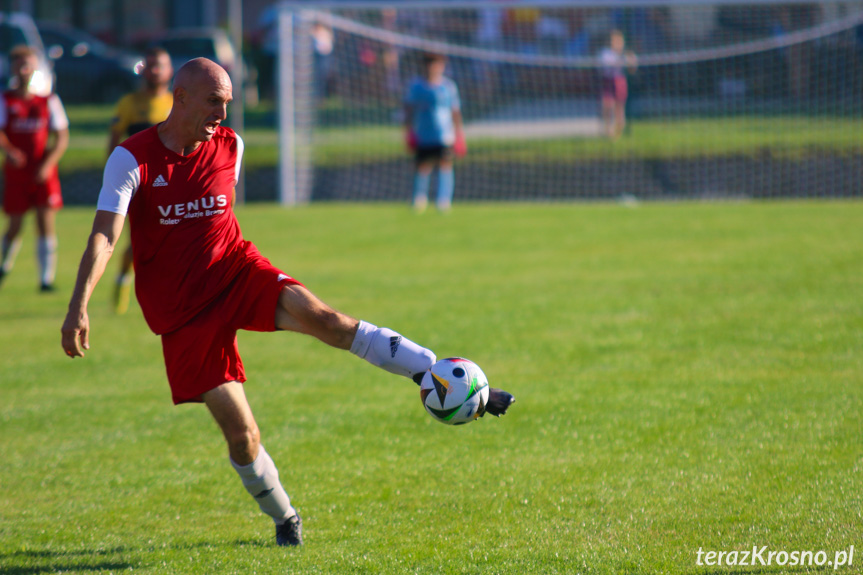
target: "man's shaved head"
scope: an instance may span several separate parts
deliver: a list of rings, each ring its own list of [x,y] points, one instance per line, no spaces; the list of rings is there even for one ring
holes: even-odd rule
[[[197,58],[187,61],[177,72],[174,79],[174,87],[181,87],[188,90],[194,86],[201,87],[213,83],[218,84],[225,83],[229,86],[231,85],[230,78],[228,74],[220,65],[206,58]]]
[[[175,135],[184,149],[194,149],[202,142],[210,140],[227,116],[227,105],[232,101],[232,86],[229,75],[221,66],[206,58],[196,58],[185,63],[177,72],[174,78],[174,103],[171,114],[163,127],[162,133],[169,132],[168,137]]]

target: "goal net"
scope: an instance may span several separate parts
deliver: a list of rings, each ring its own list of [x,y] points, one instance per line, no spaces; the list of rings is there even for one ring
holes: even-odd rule
[[[417,2],[283,2],[279,14],[279,65],[280,197],[284,203],[336,200],[410,200],[415,161],[406,144],[403,109],[406,86],[424,73],[424,56],[430,53],[446,56],[446,74],[458,87],[468,153],[455,159],[455,201],[520,200],[808,197],[861,196],[863,180],[863,2],[700,1],[651,3],[642,0]],[[615,46],[614,31],[621,33],[625,46]]]

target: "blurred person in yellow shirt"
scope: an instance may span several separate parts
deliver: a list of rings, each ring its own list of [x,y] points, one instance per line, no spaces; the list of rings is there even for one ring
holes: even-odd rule
[[[108,149],[109,156],[118,145],[128,137],[163,121],[167,118],[173,103],[173,97],[170,87],[173,71],[169,53],[164,48],[154,47],[147,51],[142,72],[144,82],[139,90],[125,95],[118,102],[111,124]],[[130,300],[133,265],[131,243],[124,252],[121,261],[121,267],[113,290],[113,305],[116,313],[123,314],[128,310]]]

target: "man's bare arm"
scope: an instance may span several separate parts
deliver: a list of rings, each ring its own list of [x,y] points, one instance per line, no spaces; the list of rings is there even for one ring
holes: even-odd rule
[[[46,150],[46,154],[42,161],[37,175],[38,181],[45,182],[51,172],[57,165],[67,149],[69,141],[69,133],[68,129],[64,129],[52,132],[54,136],[53,143]]]
[[[87,305],[94,289],[103,274],[123,228],[125,216],[105,211],[97,210],[93,226],[86,249],[81,260],[76,283],[65,320],[61,329],[62,339],[62,346],[66,354],[72,358],[84,356],[83,350],[89,349],[89,320],[87,312]]]

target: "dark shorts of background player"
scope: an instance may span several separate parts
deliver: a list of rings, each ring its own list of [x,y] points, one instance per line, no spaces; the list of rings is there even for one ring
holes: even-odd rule
[[[162,335],[163,352],[174,404],[202,401],[201,395],[225,383],[233,381],[245,382],[246,378],[237,343],[237,330],[269,332],[276,331],[275,314],[280,292],[285,285],[303,285],[276,268],[265,257],[251,258],[246,267],[225,290],[222,294],[189,322],[175,331]]]
[[[417,148],[415,155],[415,162],[417,165],[431,161],[439,162],[442,161],[452,161],[453,157],[453,146],[437,145],[435,146],[421,146]]]

